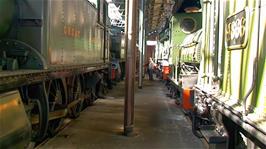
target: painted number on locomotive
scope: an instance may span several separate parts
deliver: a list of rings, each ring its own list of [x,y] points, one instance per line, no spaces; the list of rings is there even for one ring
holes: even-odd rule
[[[240,49],[245,48],[247,44],[248,33],[247,29],[248,31],[248,10],[247,8],[233,15],[229,16],[226,20],[225,30],[226,42],[226,47],[230,50],[236,49]]]

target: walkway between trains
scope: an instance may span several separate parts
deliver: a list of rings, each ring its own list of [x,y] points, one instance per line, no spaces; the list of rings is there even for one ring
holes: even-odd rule
[[[126,137],[122,135],[123,127],[123,103],[124,105],[123,95],[124,86],[123,82],[119,83],[108,95],[107,99],[103,99],[97,100],[94,106],[89,107],[81,113],[80,117],[72,122],[54,138],[51,139],[39,148],[74,148],[117,149],[149,149],[153,148],[158,149],[181,148],[195,148],[199,149],[204,147],[202,142],[192,134],[189,122],[178,108],[173,99],[168,98],[166,95],[166,89],[161,81],[148,81],[144,80],[144,88],[136,91],[135,98],[135,131],[137,135],[133,137]]]

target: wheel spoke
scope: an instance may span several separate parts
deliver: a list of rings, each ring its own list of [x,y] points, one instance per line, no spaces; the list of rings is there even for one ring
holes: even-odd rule
[[[55,94],[52,92],[51,92],[48,94],[50,98],[50,94],[53,100],[54,99],[56,98],[56,94]]]
[[[72,101],[79,100],[82,90],[80,81],[79,77],[75,77],[73,81],[72,79],[72,84],[69,85],[70,95],[71,96],[70,99],[71,97],[70,101]],[[72,107],[71,107],[70,111],[71,110],[69,114],[70,114],[70,117],[75,118],[77,118],[79,116],[82,106],[82,104],[80,100],[77,104]]]
[[[55,81],[55,89],[58,90],[59,89],[58,82],[59,81]]]
[[[52,112],[57,110],[61,107],[62,107],[63,102],[64,98],[63,92],[62,88],[63,89],[61,85],[60,80],[53,80],[50,84],[50,85],[47,90],[47,92],[49,99],[49,111]],[[55,135],[58,131],[61,125],[63,118],[57,118],[59,119],[54,119],[50,121],[49,120],[49,124],[48,131],[50,136],[51,136]]]
[[[54,111],[56,103],[54,102],[50,102],[51,105],[50,110],[50,111]]]
[[[49,91],[52,91],[56,89],[54,82],[52,82],[50,86]]]

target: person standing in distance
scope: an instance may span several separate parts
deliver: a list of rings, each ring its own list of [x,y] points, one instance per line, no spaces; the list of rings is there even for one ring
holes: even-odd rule
[[[150,56],[149,61],[148,67],[147,71],[149,76],[149,80],[153,80],[153,70],[155,66],[155,64]]]

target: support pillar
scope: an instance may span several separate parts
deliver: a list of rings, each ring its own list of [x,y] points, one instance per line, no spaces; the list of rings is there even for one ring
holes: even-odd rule
[[[129,136],[133,135],[134,121],[134,96],[135,84],[134,86],[135,81],[136,61],[136,29],[137,23],[136,25],[137,13],[137,0],[126,0],[126,21],[125,32],[126,36],[125,40],[126,44],[126,70],[125,91],[125,95],[124,116],[124,135]]]
[[[139,7],[140,5],[139,12],[139,72],[138,77],[139,75],[138,80],[138,88],[141,89],[142,89],[143,83],[143,77],[142,79],[143,73],[143,46],[144,42],[143,44],[144,33],[143,35],[144,31],[144,24],[143,26],[144,18],[144,0],[139,0],[140,4]]]

